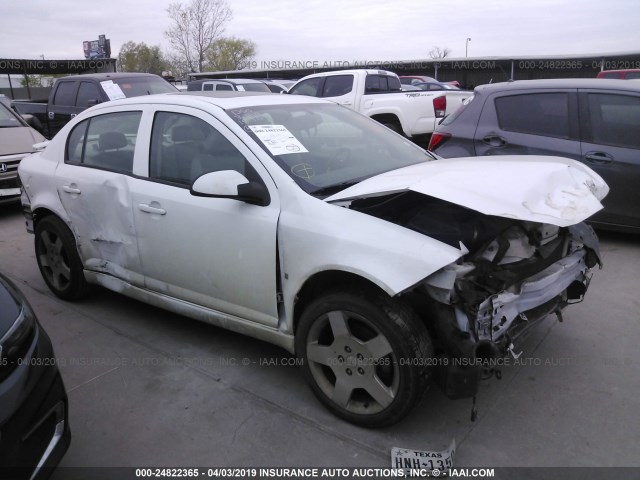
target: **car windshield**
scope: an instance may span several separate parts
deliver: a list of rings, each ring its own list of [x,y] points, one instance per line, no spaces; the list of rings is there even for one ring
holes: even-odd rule
[[[0,102],[0,128],[22,127],[23,125],[16,116],[16,115],[12,113],[10,109],[3,104],[5,103]]]
[[[166,93],[174,93],[179,90],[163,79],[158,77],[140,77],[138,78],[133,77],[129,78],[114,78],[113,82],[119,85],[120,88],[127,98],[148,95]]]
[[[370,177],[389,171],[434,159],[424,150],[378,123],[339,105],[331,104],[296,104],[260,106],[233,109],[226,111],[275,161],[306,192],[321,197],[330,195]]]

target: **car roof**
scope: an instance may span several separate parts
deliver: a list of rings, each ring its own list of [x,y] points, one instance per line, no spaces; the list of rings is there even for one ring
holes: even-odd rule
[[[88,74],[76,75],[61,77],[56,80],[77,79],[94,79],[100,81],[110,79],[119,79],[137,77],[149,77],[162,78],[157,75],[148,73],[140,73],[118,72],[111,72],[107,73],[96,73]]]
[[[188,83],[195,84],[203,84],[209,82],[220,82],[234,84],[262,83],[262,81],[253,79],[234,78],[232,79],[218,79],[208,78],[210,79],[205,79],[195,80]]]
[[[563,79],[518,80],[491,84],[487,84],[476,87],[475,91],[486,93],[490,93],[498,91],[513,91],[535,89],[554,89],[561,88],[566,89],[577,88],[587,88],[609,90],[623,90],[640,92],[640,84],[635,84],[628,81],[619,79],[577,78],[567,78]]]
[[[153,104],[159,105],[179,105],[200,108],[213,105],[223,109],[229,109],[254,106],[292,104],[333,104],[333,102],[313,97],[301,95],[282,95],[273,93],[261,92],[221,91],[192,91],[188,92],[181,92],[141,96],[107,102],[92,107],[91,111],[103,108],[109,108],[117,106]]]

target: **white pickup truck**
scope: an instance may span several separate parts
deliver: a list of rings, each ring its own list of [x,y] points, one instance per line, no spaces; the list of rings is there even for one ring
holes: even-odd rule
[[[327,99],[350,108],[376,120],[395,131],[410,137],[432,133],[440,119],[454,112],[472,92],[460,91],[415,91],[405,92],[401,91],[401,84],[397,75],[389,71],[360,69],[319,73],[304,77],[289,89],[288,94],[308,95]]]

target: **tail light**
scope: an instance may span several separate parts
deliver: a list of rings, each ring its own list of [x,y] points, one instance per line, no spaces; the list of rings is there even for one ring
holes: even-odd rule
[[[445,115],[447,101],[446,103],[446,96],[442,96],[434,98],[433,103],[436,118],[443,118]]]
[[[450,138],[451,138],[451,134],[445,133],[434,132],[431,137],[429,142],[428,149],[429,151],[433,151],[440,146]]]

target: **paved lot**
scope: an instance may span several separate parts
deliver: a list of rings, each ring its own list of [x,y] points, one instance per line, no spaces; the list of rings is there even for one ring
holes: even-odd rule
[[[479,418],[470,423],[471,400],[450,401],[433,387],[417,410],[399,425],[381,430],[366,430],[347,424],[328,413],[313,396],[287,353],[268,344],[166,312],[100,289],[81,303],[67,303],[54,297],[42,280],[33,254],[33,237],[25,232],[19,205],[0,207],[0,269],[19,284],[51,337],[70,398],[72,444],[61,466],[276,466],[389,467],[391,446],[425,450],[443,450],[454,437],[459,447],[453,464],[457,467],[546,466],[640,466],[640,272],[640,237],[601,233],[605,267],[595,275],[586,302],[567,308],[564,323],[549,318],[529,337],[520,364],[504,368],[502,380],[484,383],[478,398]],[[66,478],[58,472],[53,479]]]

